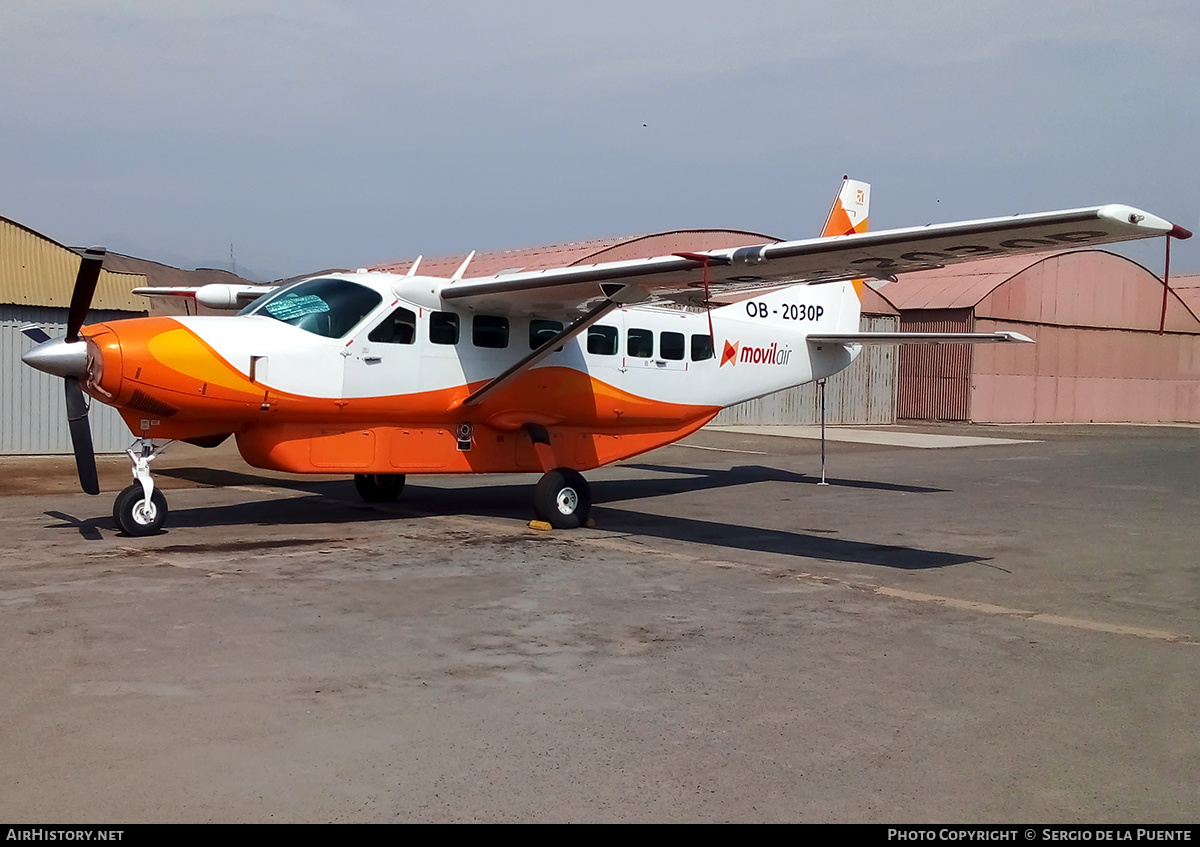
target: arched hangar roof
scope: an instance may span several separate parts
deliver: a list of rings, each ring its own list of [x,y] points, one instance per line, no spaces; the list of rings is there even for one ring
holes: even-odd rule
[[[671,231],[633,237],[616,237],[510,250],[477,253],[465,273],[466,278],[486,276],[503,271],[523,270],[539,270],[558,267],[645,258],[678,252],[720,249],[751,244],[774,243],[782,239],[753,232],[728,229],[696,229]],[[466,253],[422,260],[419,272],[437,276],[451,276],[466,258]],[[863,312],[873,314],[896,314],[897,310],[884,298],[867,289],[863,294]],[[411,266],[413,259],[405,259],[374,265],[373,270],[404,274]],[[736,302],[762,292],[751,292],[727,298],[714,298],[723,302]]]
[[[675,252],[718,249],[739,246],[749,243],[774,243],[781,239],[746,231],[717,229],[679,230],[633,237],[625,236],[515,249],[476,253],[465,274],[465,278],[488,276],[502,271],[533,270],[651,257]],[[422,259],[419,273],[447,277],[453,274],[465,259],[467,254]],[[375,264],[371,270],[403,274],[412,266],[413,258]]]
[[[1200,274],[1195,274],[1179,277],[1173,277],[1170,281],[1171,288],[1188,307],[1192,313],[1200,317]]]

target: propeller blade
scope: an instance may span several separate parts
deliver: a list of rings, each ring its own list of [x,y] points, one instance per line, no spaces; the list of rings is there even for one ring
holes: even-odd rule
[[[21,327],[20,331],[36,343],[40,344],[50,340],[50,336],[46,333],[42,327],[34,324],[28,324]]]
[[[107,250],[102,247],[89,247],[83,252],[81,263],[73,291],[68,316],[66,338],[68,342],[79,341],[79,331],[86,317],[95,292],[100,272]]]
[[[88,420],[88,406],[79,382],[79,378],[69,376],[64,379],[68,424],[81,486],[86,493],[95,495],[100,493],[93,443]]]

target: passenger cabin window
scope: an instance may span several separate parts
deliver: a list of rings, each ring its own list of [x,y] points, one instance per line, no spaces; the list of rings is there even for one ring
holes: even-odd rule
[[[346,335],[383,301],[381,295],[368,287],[344,279],[330,278],[319,278],[300,282],[282,289],[267,297],[258,299],[240,313],[265,316],[323,337],[340,338]]]
[[[477,315],[473,318],[472,329],[472,344],[477,347],[498,349],[507,348],[509,340],[509,321],[506,317],[483,315]]]
[[[685,342],[685,337],[682,333],[670,332],[664,332],[660,334],[660,358],[667,360],[681,360],[685,358],[686,347]]]
[[[372,330],[368,336],[369,341],[378,343],[397,344],[413,344],[415,340],[416,326],[416,314],[405,307],[399,307],[386,319]]]
[[[629,329],[627,333],[627,355],[631,357],[650,358],[653,354],[653,334],[650,330],[640,329]]]
[[[459,316],[453,313],[443,312],[431,312],[429,326],[429,341],[435,344],[454,345],[458,343],[459,335]]]
[[[691,337],[691,357],[692,361],[701,361],[712,359],[714,354],[712,336],[705,334],[693,334]]]
[[[530,321],[529,334],[529,346],[531,350],[537,349],[563,330],[563,323],[559,321],[539,319],[534,319]],[[559,346],[558,350],[563,349]]]
[[[618,351],[618,331],[615,327],[602,325],[594,325],[588,328],[587,339],[587,350],[589,354],[604,355],[616,355]]]

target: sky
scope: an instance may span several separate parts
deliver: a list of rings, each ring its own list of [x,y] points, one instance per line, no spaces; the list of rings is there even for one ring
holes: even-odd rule
[[[371,0],[174,0],[7,0],[0,9],[0,213],[65,244],[91,244],[184,267],[226,267],[260,280],[400,259],[702,227],[744,229],[786,239],[816,236],[843,174],[872,183],[872,229],[1114,203],[1134,205],[1200,233],[1200,5],[1193,0],[1010,0],[1006,2],[711,2],[375,2]],[[1200,236],[1172,245],[1172,272],[1200,272]],[[1162,239],[1122,251],[1161,274]]]

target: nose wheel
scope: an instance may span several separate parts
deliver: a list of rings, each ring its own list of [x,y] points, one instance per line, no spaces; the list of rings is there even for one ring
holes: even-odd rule
[[[156,534],[161,530],[168,512],[166,499],[160,490],[155,489],[150,472],[150,463],[173,442],[169,441],[158,445],[149,439],[139,439],[126,451],[133,463],[133,475],[135,482],[120,493],[114,501],[113,518],[118,528],[129,536],[139,537]]]
[[[145,536],[155,534],[160,531],[167,514],[167,506],[165,497],[160,490],[154,489],[148,501],[141,484],[135,483],[123,490],[114,501],[113,518],[119,529],[131,536]]]
[[[534,488],[534,507],[537,517],[558,529],[578,528],[588,519],[592,502],[589,483],[577,472],[568,468],[558,468],[545,473]]]

